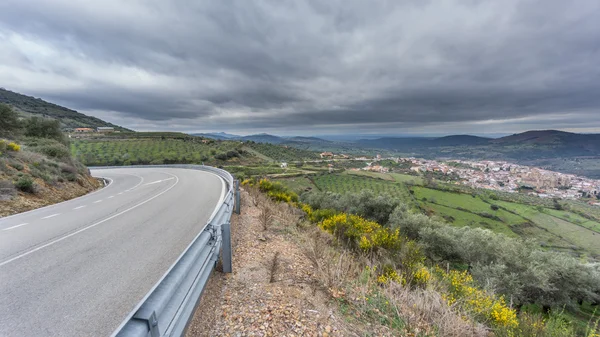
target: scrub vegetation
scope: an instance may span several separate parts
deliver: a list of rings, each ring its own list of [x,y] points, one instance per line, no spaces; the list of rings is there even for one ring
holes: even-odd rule
[[[82,195],[99,187],[99,183],[89,175],[87,168],[77,160],[71,157],[67,140],[64,136],[57,121],[34,117],[27,119],[19,118],[16,112],[9,106],[0,104],[0,202],[0,216],[5,216],[58,202]]]
[[[350,319],[370,321],[385,325],[401,334],[411,333],[423,336],[486,336],[489,329],[497,336],[597,336],[599,331],[597,310],[600,299],[600,263],[545,249],[532,241],[497,233],[487,229],[451,225],[436,217],[430,217],[415,210],[400,198],[382,195],[368,191],[344,194],[315,191],[303,194],[300,198],[282,184],[264,180],[244,180],[243,185],[250,189],[258,189],[275,201],[285,203],[304,211],[306,227],[321,231],[308,251],[315,251],[320,237],[329,235],[328,248],[318,248],[323,256],[336,255],[330,249],[338,252],[336,256],[351,256],[344,259],[345,266],[335,268],[349,271],[343,279],[334,279],[326,272],[323,281],[331,296]],[[315,258],[317,264],[321,264],[326,271],[342,259],[330,258],[328,262]],[[482,200],[472,207],[472,211],[484,211],[486,203]],[[449,201],[440,197],[440,205]],[[507,215],[505,221],[517,218]]]

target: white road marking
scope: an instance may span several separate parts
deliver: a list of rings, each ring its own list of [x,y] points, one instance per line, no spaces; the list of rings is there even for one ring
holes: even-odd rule
[[[17,225],[3,229],[3,231],[4,231],[16,228],[23,226],[28,225],[28,223],[23,223],[18,225]]]
[[[169,178],[165,179],[152,182],[148,183],[144,184],[146,185],[149,185],[158,183],[174,179],[172,176],[171,178]]]
[[[60,215],[60,213],[55,213],[57,214],[48,215],[50,216],[43,217],[40,219],[46,219],[54,217]]]
[[[110,199],[114,197],[115,196],[110,196],[106,199]]]
[[[79,206],[72,209],[75,210],[76,210],[86,207],[86,205],[82,205],[84,206]]]
[[[118,192],[118,195],[122,195],[123,193],[124,192],[120,192],[119,194]]]
[[[79,230],[38,247],[7,260],[0,263],[0,267],[1,267],[9,263],[31,254],[44,248],[52,245],[66,239],[96,226],[112,219],[138,207],[158,197],[167,192],[173,188],[178,184],[179,180],[177,176],[175,176],[176,180],[175,184],[174,184],[167,189],[144,201],[123,211]]]
[[[98,200],[92,203],[96,204],[94,203],[98,203],[102,202],[102,200]]]

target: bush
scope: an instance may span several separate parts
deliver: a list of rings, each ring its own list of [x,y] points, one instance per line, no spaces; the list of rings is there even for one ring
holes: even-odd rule
[[[25,135],[31,137],[44,138],[53,139],[62,143],[66,142],[64,135],[60,129],[60,124],[58,120],[46,119],[41,118],[37,117],[33,117],[26,121],[25,126]]]
[[[490,204],[490,208],[495,211],[496,211],[500,208],[496,205],[492,204],[491,206]]]
[[[63,146],[65,145],[55,144],[57,145],[48,145],[35,148],[35,151],[39,152],[53,158],[62,159],[70,158],[70,153],[67,147]]]
[[[340,213],[326,219],[321,222],[320,227],[337,237],[341,241],[346,243],[353,248],[358,248],[363,251],[373,251],[382,248],[389,250],[398,250],[401,244],[401,240],[399,234],[399,230],[391,231],[375,222],[367,220],[359,216],[350,214]]]
[[[8,150],[16,152],[20,151],[20,146],[17,144],[13,142],[12,142],[8,144],[7,147]]]
[[[5,137],[13,137],[19,134],[21,130],[21,124],[19,121],[17,112],[13,110],[10,106],[0,103],[0,136]]]
[[[21,177],[16,181],[15,186],[15,187],[21,191],[28,193],[35,193],[35,184],[33,180],[31,178],[27,177]]]

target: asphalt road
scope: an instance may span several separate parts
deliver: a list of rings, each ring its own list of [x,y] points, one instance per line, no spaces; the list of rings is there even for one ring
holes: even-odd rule
[[[113,181],[107,187],[82,197],[44,208],[0,219],[0,336],[109,336],[128,314],[162,276],[204,226],[224,193],[224,184],[220,178],[207,172],[181,169],[151,168],[123,168],[92,171],[92,175],[105,177]]]

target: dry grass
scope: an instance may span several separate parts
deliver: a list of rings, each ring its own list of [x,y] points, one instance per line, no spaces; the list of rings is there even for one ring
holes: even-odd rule
[[[272,206],[268,203],[266,202],[260,205],[260,210],[258,218],[261,225],[264,231],[268,230],[272,222],[273,218],[273,213]]]
[[[409,288],[396,283],[390,283],[384,288],[383,293],[398,315],[405,322],[407,330],[412,331],[420,329],[423,324],[436,327],[439,335],[452,337],[473,336],[487,336],[488,332],[481,324],[473,322],[470,323],[464,320],[455,308],[450,307],[442,298],[439,292],[432,289]]]
[[[316,271],[316,275],[324,287],[330,291],[334,297],[338,297],[342,293],[345,286],[351,278],[357,277],[361,268],[352,255],[346,251],[339,252],[332,247],[333,240],[332,236],[318,229],[313,229],[307,236],[304,246],[304,253],[313,265]]]
[[[273,259],[270,268],[270,279],[269,283],[274,283],[276,280],[276,276],[278,264],[278,261],[280,253],[278,251],[274,253]]]

